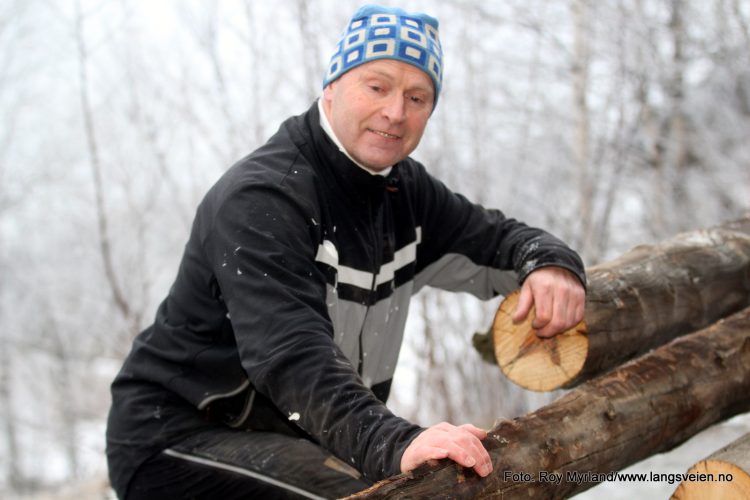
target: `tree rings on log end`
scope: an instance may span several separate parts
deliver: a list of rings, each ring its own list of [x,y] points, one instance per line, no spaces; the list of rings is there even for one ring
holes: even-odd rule
[[[695,478],[701,480],[683,480],[672,496],[671,500],[743,500],[750,499],[750,475],[735,464],[715,459],[708,459],[699,462],[688,471],[688,476],[693,474]]]
[[[520,291],[515,291],[507,296],[500,306],[493,322],[493,336],[496,360],[502,371],[510,380],[524,388],[535,391],[549,391],[560,388],[575,378],[581,370],[587,357],[588,347],[587,327],[584,320],[572,328],[551,338],[539,338],[531,325],[535,315],[534,307],[523,322],[516,324],[511,319],[520,295]]]

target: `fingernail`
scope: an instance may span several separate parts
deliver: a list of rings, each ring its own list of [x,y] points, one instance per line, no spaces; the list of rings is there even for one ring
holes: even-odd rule
[[[476,460],[472,457],[469,457],[469,458],[466,463],[466,467],[472,467],[476,464]]]

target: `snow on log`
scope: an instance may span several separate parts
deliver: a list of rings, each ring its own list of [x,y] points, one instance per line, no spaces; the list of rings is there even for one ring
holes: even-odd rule
[[[700,331],[677,339],[604,375],[591,380],[568,392],[553,403],[525,416],[496,423],[484,443],[493,460],[494,472],[485,479],[447,460],[423,465],[410,473],[392,477],[350,497],[360,499],[383,498],[438,499],[459,498],[565,498],[611,478],[607,476],[654,454],[670,450],[709,426],[750,409],[750,313],[749,308]]]

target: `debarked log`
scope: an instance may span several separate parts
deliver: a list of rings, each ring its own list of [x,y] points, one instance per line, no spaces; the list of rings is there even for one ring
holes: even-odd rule
[[[654,454],[670,450],[708,426],[750,409],[750,307],[703,330],[680,338],[570,391],[554,402],[528,415],[496,424],[484,442],[493,460],[494,470],[486,479],[447,460],[426,464],[411,472],[385,480],[349,498],[410,498],[414,499],[483,498],[564,498],[587,489],[610,477],[614,472]]]
[[[508,318],[514,307],[514,296],[509,296],[499,309],[494,322],[491,340],[475,335],[474,343],[485,359],[493,355],[507,376],[519,385],[532,390],[551,390],[563,387],[572,387],[675,338],[702,328],[719,319],[750,305],[750,216],[718,227],[685,233],[655,245],[637,247],[613,261],[587,269],[588,283],[585,317],[587,342],[575,342],[563,336],[546,339],[538,339],[528,324],[514,325]],[[522,369],[524,356],[534,356],[532,369]],[[562,349],[562,341],[568,341],[569,348]]]
[[[673,500],[745,500],[750,498],[750,432],[743,436],[699,462],[689,469],[684,480],[679,485],[672,497]]]

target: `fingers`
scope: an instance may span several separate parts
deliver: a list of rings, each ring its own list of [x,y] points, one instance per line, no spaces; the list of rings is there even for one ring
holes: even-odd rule
[[[539,269],[530,274],[524,283],[516,312],[518,314],[523,299],[523,307],[529,309],[532,303],[535,308],[535,317],[531,326],[535,329],[538,336],[544,338],[551,337],[574,326],[583,319],[585,306],[585,291],[576,277],[566,269],[550,267]]]
[[[446,457],[467,468],[473,468],[476,473],[481,477],[489,475],[492,471],[492,463],[488,453],[479,439],[486,437],[486,432],[480,430],[471,425],[469,430],[465,426],[457,427],[447,424],[449,427],[448,432],[450,441],[446,447],[449,453]]]
[[[442,423],[431,427],[423,432],[413,440],[404,452],[401,462],[401,472],[406,472],[431,459],[449,458],[464,467],[473,468],[478,475],[485,478],[492,470],[492,464],[489,455],[480,440],[486,437],[486,432],[469,424],[457,427],[447,423]]]
[[[585,318],[585,292],[582,292],[582,298],[577,302],[574,313],[574,317],[573,321],[577,324]]]
[[[522,286],[520,296],[515,310],[511,318],[514,323],[518,323],[525,320],[534,302],[534,298],[532,293],[531,286],[528,279],[527,279]]]
[[[538,330],[537,335],[543,338],[548,338],[565,331],[574,326],[582,319],[583,305],[585,300],[583,294],[578,294],[575,290],[564,287],[560,287],[552,290],[545,294],[541,294],[540,300],[540,304],[537,304],[537,318],[531,325]]]
[[[531,326],[537,330],[537,336],[545,338],[549,338],[565,330],[567,325],[568,300],[564,293],[559,293],[555,294],[555,290],[550,287],[543,287],[541,291],[535,295],[536,316]]]
[[[479,455],[478,450],[472,444],[460,444],[456,442],[447,442],[445,448],[448,453],[446,458],[448,458],[463,466],[463,467],[472,468],[476,466],[479,460],[475,455]]]
[[[469,432],[480,440],[486,439],[487,435],[487,431],[486,431],[471,424],[464,424],[459,427]]]

